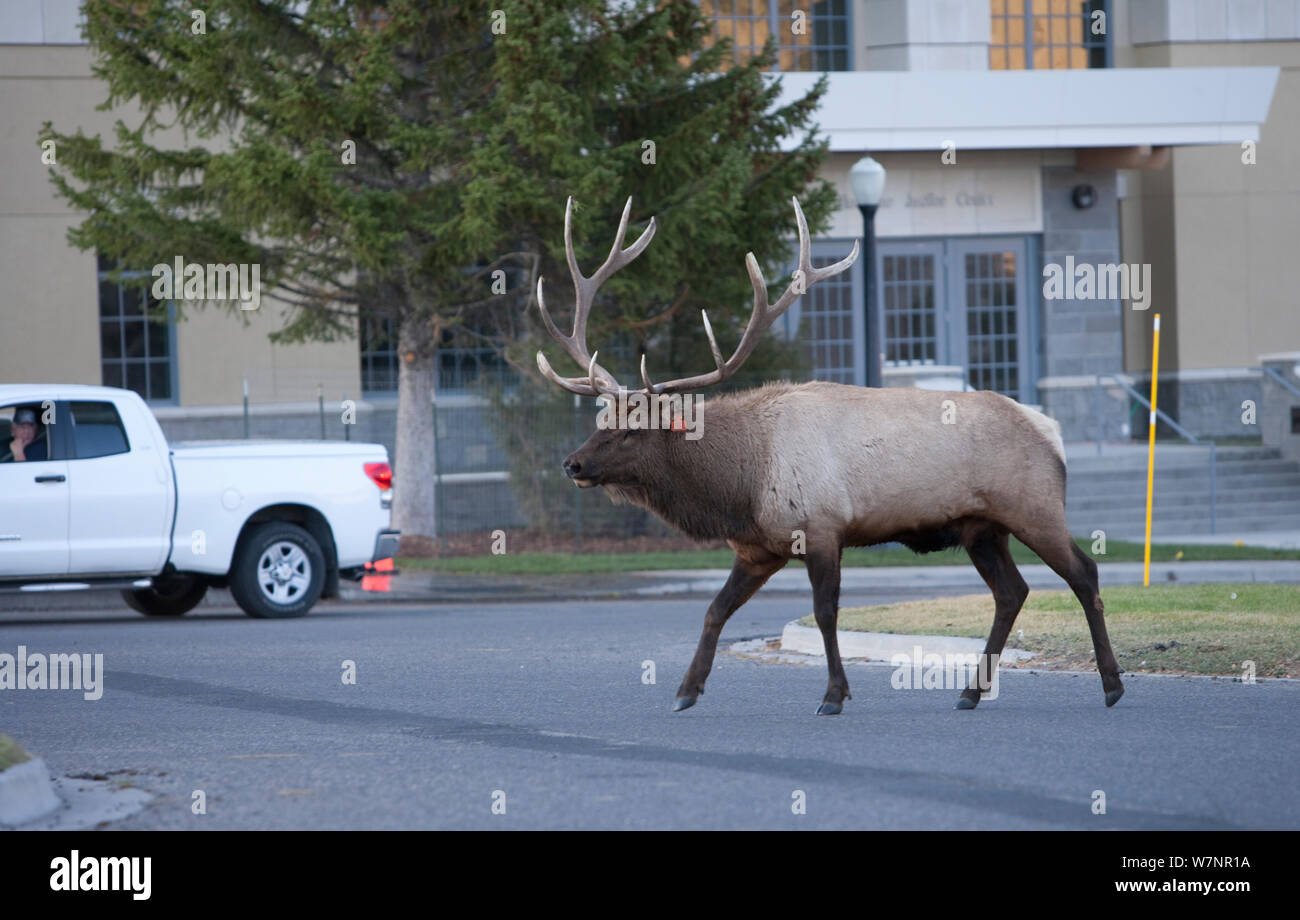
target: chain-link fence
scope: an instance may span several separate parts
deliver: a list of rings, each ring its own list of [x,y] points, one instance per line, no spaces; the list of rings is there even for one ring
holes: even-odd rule
[[[232,439],[344,440],[384,444],[394,465],[398,489],[404,475],[426,475],[435,477],[436,550],[443,554],[481,554],[489,552],[496,532],[505,531],[510,550],[598,551],[688,547],[697,545],[640,508],[614,504],[601,489],[578,489],[564,473],[561,463],[594,433],[600,406],[594,398],[577,397],[547,383],[520,383],[516,375],[493,368],[468,380],[450,380],[440,366],[438,395],[431,409],[436,433],[435,454],[414,473],[396,467],[397,393],[372,392],[357,398],[348,393],[345,382],[314,375],[307,369],[281,370],[275,382],[246,374],[237,385],[247,393],[241,404],[191,407],[153,406],[169,441]],[[707,402],[722,392],[754,386],[782,374],[745,374],[702,392],[706,406],[703,422],[707,429]]]

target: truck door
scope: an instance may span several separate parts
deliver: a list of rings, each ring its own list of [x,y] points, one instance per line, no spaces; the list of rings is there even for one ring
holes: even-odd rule
[[[70,504],[70,573],[74,575],[158,573],[165,562],[168,544],[171,485],[166,469],[167,460],[146,436],[131,442],[115,403],[107,400],[74,400],[67,403],[71,449],[68,465]]]
[[[64,576],[69,572],[69,488],[67,480],[67,464],[52,437],[47,409],[39,401],[0,406],[0,578],[34,576]],[[11,445],[15,410],[21,406],[36,409],[38,420],[38,443],[44,444],[43,455],[55,459],[29,459],[19,462],[14,460]]]

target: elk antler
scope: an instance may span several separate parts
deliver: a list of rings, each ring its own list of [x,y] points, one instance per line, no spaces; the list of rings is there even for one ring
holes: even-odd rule
[[[814,284],[840,273],[854,262],[858,254],[858,241],[854,242],[851,253],[839,262],[817,269],[812,267],[809,233],[805,217],[797,199],[792,197],[798,228],[800,253],[795,279],[774,305],[768,303],[767,285],[753,252],[746,253],[746,265],[754,292],[754,303],[750,319],[735,352],[725,362],[718,346],[706,313],[701,310],[704,327],[716,366],[715,371],[654,385],[647,374],[645,355],[642,356],[641,371],[645,391],[654,394],[679,391],[713,385],[731,377],[758,345],[764,332],[800,297]]]
[[[584,277],[579,270],[573,246],[571,224],[573,199],[570,195],[566,204],[564,231],[567,261],[574,281],[575,299],[573,333],[567,336],[561,333],[552,320],[544,303],[542,277],[538,277],[537,298],[542,318],[548,330],[575,362],[588,371],[586,377],[562,378],[553,370],[540,350],[536,353],[539,369],[548,378],[570,392],[588,396],[595,396],[615,393],[622,388],[614,376],[596,363],[596,354],[589,354],[586,340],[587,322],[596,290],[614,273],[634,260],[648,247],[657,227],[653,218],[638,240],[626,249],[621,249],[629,220],[632,198],[627,199],[609,256],[591,277]]]
[[[752,251],[746,254],[746,265],[754,291],[753,310],[740,342],[731,357],[725,360],[718,346],[706,313],[701,311],[705,331],[716,366],[715,371],[654,385],[649,377],[644,353],[640,362],[644,393],[659,394],[713,385],[732,376],[758,345],[762,335],[786,310],[814,284],[840,273],[854,262],[858,254],[858,241],[845,259],[817,270],[812,267],[808,226],[797,198],[792,198],[799,234],[800,254],[795,279],[774,305],[769,305],[766,283]],[[616,379],[596,362],[596,354],[588,354],[586,339],[586,323],[595,292],[609,276],[636,258],[648,245],[655,232],[654,218],[636,243],[625,250],[621,249],[631,207],[631,198],[627,201],[610,255],[591,278],[583,277],[578,269],[571,239],[571,199],[566,204],[565,227],[566,252],[575,287],[574,332],[568,336],[562,335],[551,319],[544,304],[541,277],[538,281],[538,302],[543,320],[549,332],[576,362],[587,369],[586,377],[562,378],[553,370],[539,349],[537,357],[539,369],[548,378],[570,392],[590,396],[613,394],[621,388]]]

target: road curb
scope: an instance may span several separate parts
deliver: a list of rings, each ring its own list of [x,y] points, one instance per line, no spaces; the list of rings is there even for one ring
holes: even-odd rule
[[[409,570],[393,578],[390,592],[362,592],[359,587],[343,587],[340,599],[347,602],[400,601],[437,602],[504,602],[531,603],[579,600],[629,600],[671,597],[711,597],[720,591],[731,573],[726,569],[678,569],[570,576],[483,576]],[[971,564],[843,568],[841,575],[841,592],[894,590],[969,589],[973,593],[987,592],[987,587]],[[1151,582],[1191,584],[1219,582],[1300,583],[1300,561],[1290,560],[1237,561],[1160,563],[1151,565]],[[1102,587],[1142,584],[1144,566],[1139,562],[1100,562],[1099,579]],[[810,588],[805,570],[793,566],[772,575],[760,593],[808,595]],[[1030,588],[1068,590],[1064,581],[1045,564],[1018,567]]]
[[[984,649],[984,640],[961,637],[922,635],[892,634],[837,630],[837,642],[842,659],[857,658],[888,662],[898,655],[907,656],[909,660],[930,655],[980,655]],[[793,621],[784,626],[780,643],[781,650],[785,652],[824,656],[824,643],[819,629],[803,626]],[[1017,649],[1005,649],[1000,660],[1015,662],[1034,658],[1033,653]]]
[[[505,603],[530,604],[575,601],[654,599],[668,597],[712,597],[722,589],[730,574],[728,569],[664,570],[609,573],[521,576],[447,573],[410,570],[392,577],[389,591],[365,591],[359,584],[343,583],[335,603],[354,604],[387,603]],[[985,593],[988,588],[970,564],[854,567],[842,569],[841,592],[947,590]],[[1300,560],[1242,560],[1238,561],[1152,563],[1152,584],[1234,582],[1300,584]],[[131,614],[117,592],[92,591],[0,596],[0,613],[48,610],[90,610]],[[809,595],[810,589],[805,570],[792,566],[772,576],[762,590],[763,595]],[[1100,562],[1099,579],[1102,587],[1142,584],[1141,562]],[[1066,590],[1065,582],[1045,565],[1022,565],[1018,568],[1030,588]],[[227,590],[211,589],[198,610],[234,606]]]

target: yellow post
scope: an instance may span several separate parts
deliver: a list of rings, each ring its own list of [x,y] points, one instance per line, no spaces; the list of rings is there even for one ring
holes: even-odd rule
[[[1149,424],[1149,436],[1144,556],[1144,586],[1149,586],[1151,537],[1151,528],[1153,493],[1155,433],[1156,428],[1157,384],[1160,326],[1160,314],[1156,313],[1154,317],[1153,348]]]

